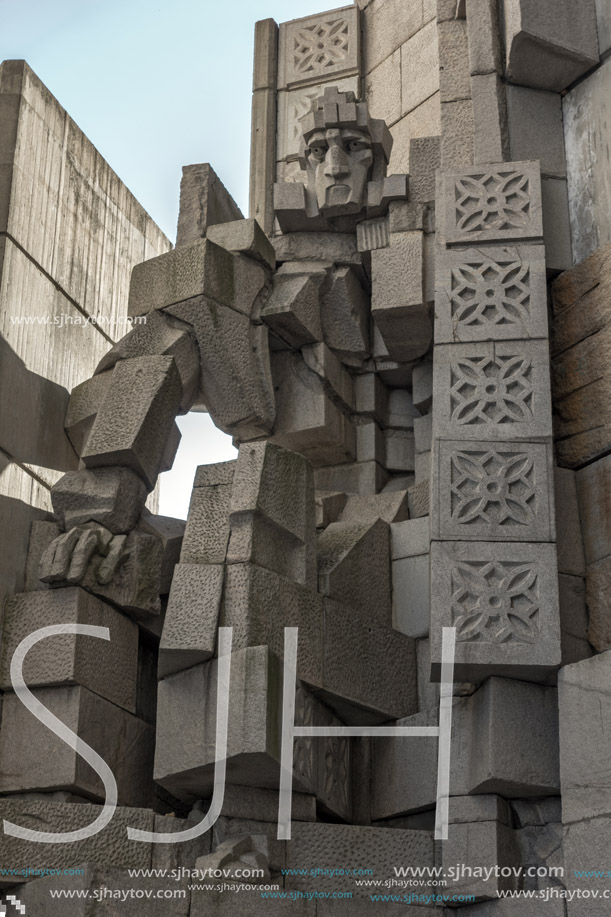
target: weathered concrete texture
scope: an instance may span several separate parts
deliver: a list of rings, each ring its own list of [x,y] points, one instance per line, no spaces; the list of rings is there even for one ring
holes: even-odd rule
[[[421,3],[401,0],[374,0],[367,7],[362,20],[364,38],[363,49],[365,73],[368,73],[384,60],[421,29],[423,22],[423,11]]]
[[[333,599],[352,605],[378,624],[390,625],[390,594],[391,590],[389,554],[390,537],[388,524],[379,519],[372,523],[341,521],[332,524],[318,536],[317,545],[319,586],[321,593]]]
[[[533,4],[524,0],[505,0],[504,5],[506,68],[508,79],[514,83],[559,92],[566,88],[585,72],[597,64],[599,60],[595,0],[586,0],[580,7],[579,17],[575,17],[574,8],[570,0],[562,0],[553,4],[539,3]]]
[[[354,460],[356,452],[356,433],[347,413],[330,398],[319,375],[310,368],[300,354],[288,352],[272,353],[272,371],[276,400],[276,422],[272,442],[306,456],[314,466],[334,464]],[[346,488],[320,487],[316,489],[342,490]]]
[[[48,868],[62,869],[88,862],[110,867],[129,868],[150,868],[153,845],[129,840],[127,834],[127,826],[146,831],[154,830],[154,814],[151,810],[119,807],[115,812],[113,818],[104,830],[85,840],[72,843],[47,845],[45,861]],[[17,800],[3,798],[0,802],[0,816],[11,823],[38,831],[55,832],[73,831],[91,824],[101,814],[102,806],[85,803],[75,804],[24,798]],[[31,869],[32,843],[3,833],[2,842],[2,858],[4,862],[10,862],[15,869]]]
[[[232,564],[227,568],[220,624],[233,627],[233,649],[237,650],[250,646],[267,645],[281,660],[284,655],[284,627],[299,627],[297,675],[310,686],[322,687],[323,598],[313,590],[291,582],[271,571],[251,564]]]
[[[431,546],[431,599],[432,677],[439,680],[442,626],[457,626],[455,678],[460,681],[478,682],[493,674],[546,682],[561,663],[559,606],[558,602],[556,552],[553,545],[495,543],[433,542]]]
[[[381,519],[385,522],[395,524],[407,519],[409,514],[407,492],[399,490],[393,493],[370,495],[356,495],[348,496],[337,520],[329,520],[342,522],[361,523],[375,522],[376,519]]]
[[[180,190],[180,203],[176,242],[176,246],[184,246],[205,237],[209,227],[219,224],[243,219],[241,211],[224,186],[209,163],[183,166]]]
[[[609,602],[611,595],[611,557],[606,557],[587,567],[587,603],[589,614],[588,638],[593,647],[600,652],[611,648],[611,616],[609,612]]]
[[[64,523],[66,530],[78,525],[92,521],[97,522],[116,534],[125,533],[134,527],[143,507],[146,495],[146,485],[134,471],[123,467],[110,468],[99,468],[66,473],[51,490],[54,511]]]
[[[420,139],[437,138],[437,150],[435,154],[438,161],[436,168],[439,168],[440,148],[441,119],[440,94],[438,90],[427,99],[393,125],[391,131],[394,143],[388,170],[390,174],[408,172],[410,176],[410,200],[432,200],[435,193],[424,198],[418,189],[421,185],[420,174],[430,181],[431,169],[418,164],[418,160],[411,161],[411,142]],[[432,172],[433,187],[434,189],[434,168]]]
[[[155,779],[175,796],[188,802],[207,797],[212,793],[216,740],[217,661],[212,661],[168,677],[160,683],[155,760]],[[280,662],[264,645],[236,651],[231,656],[227,776],[227,783],[264,788],[277,788],[279,775],[282,699],[282,670]],[[330,811],[346,819],[350,813],[350,745],[346,740],[328,739],[297,740],[294,751],[294,787],[300,791],[315,794]],[[296,722],[339,727],[340,721],[303,687],[298,684],[296,700]]]
[[[331,282],[320,303],[323,337],[325,344],[349,364],[359,365],[370,352],[369,327],[369,299],[362,288],[355,271],[349,267],[341,267],[334,270],[331,275]]]
[[[511,158],[516,161],[532,159],[540,160],[542,174],[547,177],[566,177],[566,159],[564,141],[562,98],[559,94],[531,89],[525,87],[507,85],[507,106],[509,129]]]
[[[558,706],[556,688],[503,678],[492,677],[473,694],[454,703],[453,716],[450,785],[452,793],[458,795],[497,793],[506,798],[519,798],[558,795],[560,782],[558,740]]]
[[[586,563],[590,565],[611,555],[611,486],[611,455],[605,457],[578,471],[576,477],[577,489]]]
[[[487,163],[509,159],[509,135],[504,84],[496,73],[475,75],[471,77],[471,89],[473,109],[474,138],[473,163]],[[510,158],[518,159],[517,155]]]
[[[611,777],[609,765],[609,697],[611,689],[611,654],[607,652],[564,668],[559,672],[558,693],[560,720],[560,768],[562,795],[562,815],[565,828],[565,851],[567,875],[571,875],[571,886],[578,887],[583,884],[571,873],[575,869],[581,869],[588,843],[590,860],[596,870],[599,856],[608,849],[608,815],[611,796]]]
[[[314,485],[311,466],[302,456],[271,443],[258,442],[240,447],[234,475],[230,508],[230,534],[227,558],[228,564],[252,562],[272,570],[298,583],[312,585],[316,582]]]
[[[595,0],[596,6],[599,43],[599,48],[601,56],[611,48],[611,11],[605,0]]]
[[[472,75],[496,73],[501,72],[501,54],[499,28],[498,6],[495,0],[467,0],[466,6],[470,71]]]
[[[175,359],[171,356],[145,356],[124,361],[119,361],[114,368],[107,395],[97,413],[81,457],[85,467],[89,469],[115,465],[130,468],[144,480],[149,490],[153,488],[162,463],[169,434],[180,404],[182,387]]]
[[[287,867],[294,869],[299,868],[299,863],[308,863],[318,859],[329,863],[355,861],[366,863],[373,872],[370,878],[383,880],[394,875],[392,866],[395,862],[426,866],[433,865],[433,846],[431,834],[425,831],[392,830],[344,825],[312,825],[301,823],[293,826],[291,843],[287,844]],[[318,890],[324,892],[351,891],[355,897],[369,898],[371,891],[365,887],[356,887],[352,877],[322,876],[317,878]],[[301,890],[309,889],[309,878],[294,875],[285,877],[286,887]]]
[[[474,160],[474,145],[473,138],[475,128],[473,110],[473,104],[471,100],[454,101],[441,104],[441,120],[440,124],[441,140],[441,170],[446,173],[449,169],[471,164]]]
[[[450,799],[448,839],[442,846],[442,861],[444,868],[455,867],[459,864],[469,867],[498,867],[510,870],[510,875],[491,876],[487,879],[479,874],[471,875],[468,870],[449,885],[444,894],[469,895],[476,901],[497,898],[499,892],[519,889],[519,880],[514,870],[520,866],[520,852],[515,833],[510,825],[508,807],[504,800],[494,796],[483,796],[475,798],[455,796]]]
[[[429,634],[430,597],[430,574],[428,553],[402,558],[392,562],[393,602],[393,628],[411,637],[423,637]],[[415,522],[420,520],[409,520]]]
[[[79,684],[131,712],[135,712],[138,656],[138,630],[135,624],[103,602],[77,587],[31,592],[13,596],[7,600],[4,611],[0,684],[3,690],[11,689],[10,666],[13,655],[19,643],[40,627],[69,623],[107,627],[110,632],[110,642],[93,637],[71,634],[53,636],[38,643],[28,651],[23,666],[23,677],[28,686],[35,687]]]
[[[440,66],[440,99],[442,103],[462,100],[471,98],[471,86],[467,31],[467,23],[463,20],[456,20],[448,22],[438,22],[437,28]]]
[[[256,219],[241,219],[236,221],[226,222],[210,227],[206,234],[211,241],[230,251],[246,255],[261,263],[264,267],[275,268],[276,262],[274,249]]]
[[[608,649],[611,645],[606,607],[602,606],[601,597],[594,576],[589,574],[588,583],[588,604],[586,608],[586,581],[581,577],[560,574],[559,579],[559,589],[562,653],[562,662],[565,666],[594,656],[593,646],[600,650]]]
[[[159,677],[163,677],[209,659],[214,654],[224,580],[224,569],[223,565],[189,564],[180,563],[176,566],[164,621],[159,651]]]
[[[554,273],[569,270],[574,264],[572,249],[570,219],[568,197],[568,187],[566,179],[543,178],[542,183],[544,243],[545,241],[547,270]]]
[[[430,22],[418,32],[401,47],[401,67],[402,81],[401,104],[401,115],[412,111],[438,91],[440,82],[439,69],[439,53],[436,22]]]
[[[611,223],[608,218],[611,199],[611,179],[606,163],[607,136],[603,126],[608,121],[610,109],[611,61],[606,60],[601,67],[570,91],[563,100],[564,125],[569,185],[569,201],[574,261],[577,263],[590,256],[600,247],[611,241]]]
[[[402,362],[415,359],[425,353],[431,341],[432,330],[424,299],[423,280],[423,232],[392,233],[390,247],[372,252],[372,280],[373,284],[372,315],[392,359]]]
[[[342,491],[348,494],[368,494],[379,492],[388,481],[388,473],[377,461],[367,461],[315,469],[315,482],[316,490],[329,491]],[[410,516],[413,515],[410,502]]]
[[[437,762],[439,739],[435,737],[392,737],[388,738],[374,738],[372,742],[371,811],[372,820],[379,820],[430,809],[435,806],[437,787]],[[419,713],[397,721],[396,726],[407,727],[426,727],[439,725],[437,711]]]
[[[576,483],[576,474],[572,470],[555,466],[554,471],[555,506],[558,562],[558,569],[560,574],[567,574],[584,577],[586,568]]]
[[[81,686],[36,689],[33,693],[38,700],[102,757],[111,769],[117,781],[120,805],[146,806],[152,803],[152,773],[155,736],[153,728],[134,716]],[[0,792],[7,793],[68,790],[96,801],[104,800],[105,791],[98,774],[70,747],[30,713],[16,695],[11,694],[4,697],[0,735]]]
[[[180,558],[182,564],[214,564],[223,563],[226,557],[229,535],[229,516],[231,496],[231,490],[236,462],[228,462],[199,466],[196,472]]]
[[[583,263],[559,277],[552,288],[555,315],[552,327],[552,381],[556,413],[555,424],[558,460],[563,465],[574,468],[589,462],[608,451],[610,440],[608,410],[608,356],[610,335],[608,300],[611,287],[611,245],[606,245]]]
[[[410,197],[412,201],[432,201],[435,197],[435,173],[440,168],[441,150],[441,143],[439,137],[429,137],[417,138],[410,139],[409,148],[410,190]]]
[[[325,277],[325,271],[315,274],[293,275],[278,274],[274,281],[274,288],[262,312],[262,318],[275,335],[295,350],[302,346],[322,340],[322,334],[319,295],[320,286]]]

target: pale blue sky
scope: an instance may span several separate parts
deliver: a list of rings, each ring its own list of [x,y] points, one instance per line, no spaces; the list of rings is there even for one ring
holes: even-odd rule
[[[282,22],[342,5],[314,0],[174,0],[171,4],[150,0],[0,0],[0,59],[24,58],[172,241],[175,237],[181,169],[184,164],[209,161],[247,216],[253,41],[255,21],[269,17]],[[185,518],[196,464],[228,460],[235,455],[230,439],[215,429],[207,415],[192,414],[178,420],[184,435],[172,472],[162,475],[161,513]]]

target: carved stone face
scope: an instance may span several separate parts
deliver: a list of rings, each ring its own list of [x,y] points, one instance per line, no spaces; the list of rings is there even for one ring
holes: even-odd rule
[[[373,160],[373,155],[371,139],[368,133],[354,128],[335,127],[315,131],[309,138],[306,151],[310,186],[314,186],[319,210],[324,215],[330,217],[357,213],[366,205],[367,185]]]

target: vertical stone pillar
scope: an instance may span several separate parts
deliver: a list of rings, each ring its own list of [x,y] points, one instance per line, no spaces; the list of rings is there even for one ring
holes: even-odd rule
[[[456,679],[476,683],[493,674],[544,682],[561,662],[553,485],[553,466],[545,260],[539,163],[515,162],[453,169],[439,176],[437,200],[438,249],[437,253],[433,420],[433,464],[431,488],[431,613],[432,677],[439,678],[442,626],[457,627]]]

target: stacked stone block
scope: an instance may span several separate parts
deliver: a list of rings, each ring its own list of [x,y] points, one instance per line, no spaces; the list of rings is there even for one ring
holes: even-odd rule
[[[560,664],[560,631],[557,587],[551,415],[545,287],[545,250],[540,244],[543,235],[539,168],[536,163],[503,163],[476,170],[472,167],[445,172],[440,179],[437,207],[441,220],[437,268],[435,390],[433,405],[433,475],[431,491],[432,671],[438,677],[441,627],[457,626],[456,676],[463,681],[480,681],[494,672],[545,681]]]

